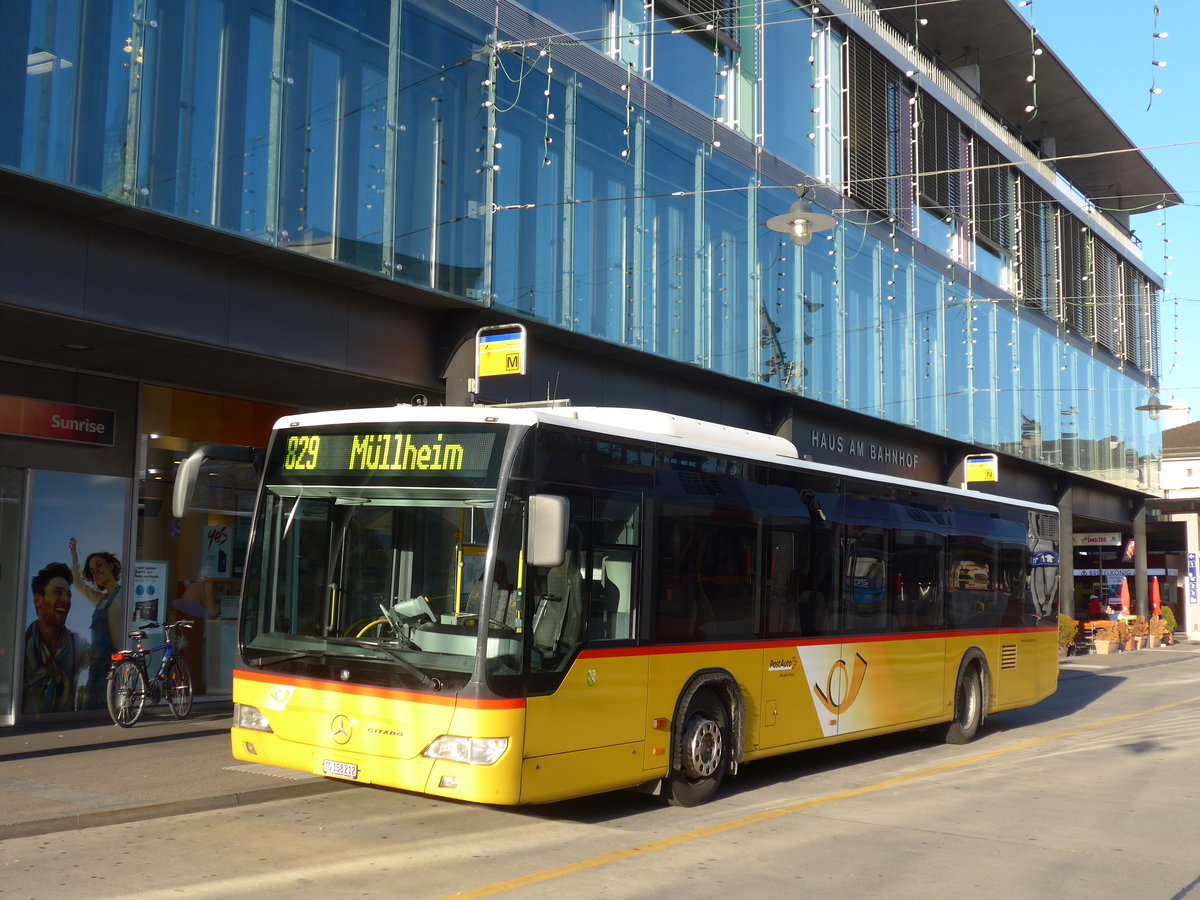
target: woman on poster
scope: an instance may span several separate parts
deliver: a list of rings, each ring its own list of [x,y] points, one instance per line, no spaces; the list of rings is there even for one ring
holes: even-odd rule
[[[120,605],[117,601],[120,589],[121,563],[115,555],[104,551],[93,552],[87,556],[82,571],[79,563],[76,538],[72,537],[69,542],[75,584],[80,593],[94,606],[90,628],[91,641],[87,682],[83,708],[104,708],[107,675],[111,662],[111,656],[120,644],[121,620]]]

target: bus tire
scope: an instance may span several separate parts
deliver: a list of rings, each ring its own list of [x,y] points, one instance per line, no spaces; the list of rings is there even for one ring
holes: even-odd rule
[[[955,690],[953,716],[942,732],[942,740],[949,744],[966,744],[973,740],[981,724],[983,716],[983,691],[980,671],[977,665],[970,664],[963,667],[959,674]]]
[[[730,719],[727,709],[717,694],[706,688],[701,688],[693,695],[688,704],[678,738],[680,745],[680,766],[668,776],[668,801],[672,806],[693,807],[709,801],[719,789],[729,764],[730,744]]]

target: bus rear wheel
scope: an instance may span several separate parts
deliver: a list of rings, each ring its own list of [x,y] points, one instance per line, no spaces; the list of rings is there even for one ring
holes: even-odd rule
[[[979,670],[975,665],[969,665],[960,673],[955,692],[953,718],[945,727],[942,737],[945,743],[954,744],[965,744],[973,740],[982,722],[983,704],[983,693]]]
[[[730,744],[729,733],[729,715],[720,698],[711,690],[699,689],[688,703],[679,737],[681,756],[679,768],[668,776],[668,801],[673,806],[692,807],[705,803],[715,795],[722,782],[727,768]]]

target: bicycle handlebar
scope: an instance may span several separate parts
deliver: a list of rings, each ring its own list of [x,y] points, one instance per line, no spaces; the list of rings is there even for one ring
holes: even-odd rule
[[[182,619],[171,623],[148,622],[140,626],[140,629],[144,629],[157,628],[161,627],[165,629],[184,628],[191,628],[194,624],[194,620],[186,620]]]

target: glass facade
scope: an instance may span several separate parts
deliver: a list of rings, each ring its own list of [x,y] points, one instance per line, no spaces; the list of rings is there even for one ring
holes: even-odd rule
[[[922,153],[961,162],[974,159],[981,139],[924,97],[914,113],[895,74],[861,54],[846,67],[854,36],[832,17],[815,24],[803,4],[743,2],[739,15],[706,22],[698,4],[616,1],[500,3],[486,22],[452,0],[17,0],[6,7],[0,83],[0,165],[12,170],[548,324],[922,430],[1141,489],[1157,488],[1158,425],[1136,411],[1156,373],[1155,286],[1093,233],[1071,239],[1083,249],[1054,253],[1056,202],[1009,172],[984,195],[965,178],[942,183],[911,173],[933,169]],[[808,180],[824,186],[816,201],[839,215],[837,226],[799,249],[762,224],[793,201],[793,185]],[[890,124],[875,159],[889,188],[863,210],[842,173],[872,170],[851,135],[859,99]],[[1124,308],[1125,333],[1113,339],[1111,321],[1070,313],[1054,286],[1087,283],[1095,259],[1119,298],[1082,295],[1094,314]],[[1005,235],[990,207],[1022,198],[1020,236]],[[898,137],[910,125],[922,134],[911,142]]]

